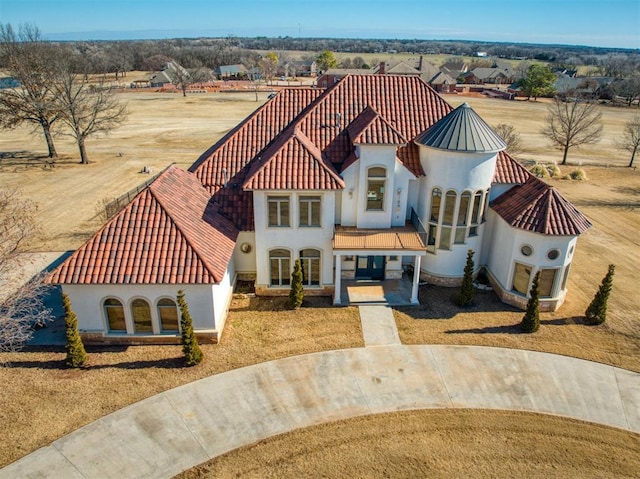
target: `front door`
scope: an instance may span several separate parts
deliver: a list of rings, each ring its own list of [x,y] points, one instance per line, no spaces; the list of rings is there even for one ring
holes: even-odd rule
[[[358,256],[356,266],[356,279],[383,280],[384,278],[385,256]]]

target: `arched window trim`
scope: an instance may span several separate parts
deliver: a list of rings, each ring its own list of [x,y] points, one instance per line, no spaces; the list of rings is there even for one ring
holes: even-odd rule
[[[151,306],[153,303],[147,298],[143,296],[137,296],[130,298],[128,303],[128,307],[131,320],[131,325],[133,334],[144,335],[154,334],[156,330],[154,327],[154,322],[153,311]],[[138,331],[136,327],[135,317],[133,307],[133,302],[140,300],[145,302],[148,308],[149,312],[150,323],[151,331]]]
[[[157,299],[155,303],[155,309],[157,316],[158,331],[162,334],[178,334],[181,332],[180,323],[180,311],[179,313],[177,302],[175,298],[168,296],[162,296]],[[170,300],[173,304],[176,309],[177,325],[177,330],[164,330],[163,327],[162,316],[160,312],[160,302],[164,300]]]
[[[366,211],[378,212],[385,211],[385,205],[387,198],[388,168],[383,165],[372,165],[367,168],[366,180],[367,182],[365,191],[366,195],[365,200],[365,207]],[[369,197],[369,192],[372,191],[371,184],[372,181],[378,184],[376,188],[377,192],[374,197]],[[379,170],[384,171],[384,176],[372,175],[372,170]],[[373,202],[380,202],[380,208],[370,206],[370,200]],[[382,185],[379,185],[381,181]]]
[[[101,302],[102,306],[102,311],[104,320],[105,330],[108,334],[124,334],[128,333],[128,329],[127,312],[125,306],[125,302],[121,299],[115,296],[108,296],[103,298]],[[106,302],[109,300],[114,300],[119,302],[122,312],[124,320],[124,324],[125,328],[123,329],[112,330],[110,327],[109,316],[107,312],[107,307]]]
[[[311,284],[311,277],[307,276],[307,281],[303,281],[303,287],[316,288],[322,286],[322,261],[323,253],[322,249],[312,246],[300,248],[298,252],[298,256],[301,262],[303,269],[303,275],[305,272],[305,268],[308,272],[308,265],[306,260],[316,260],[318,269],[318,285]],[[314,251],[318,253],[318,256],[303,256],[302,252],[306,250]]]
[[[279,246],[269,249],[267,253],[269,281],[269,287],[278,288],[286,287],[290,286],[290,276],[292,271],[293,257],[293,251],[289,248]],[[283,262],[284,256],[272,258],[272,253],[279,250],[288,252],[289,266],[288,271],[283,271]],[[272,270],[272,259],[279,259],[279,278],[278,284],[272,284],[273,277]]]

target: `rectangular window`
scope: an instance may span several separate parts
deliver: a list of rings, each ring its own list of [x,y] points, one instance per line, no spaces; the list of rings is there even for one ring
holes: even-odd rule
[[[452,191],[446,192],[445,201],[445,206],[444,211],[443,224],[449,225],[453,224],[454,213],[456,201],[456,193]]]
[[[429,226],[427,240],[427,251],[435,254],[436,236],[437,230],[437,226],[435,225],[430,224]]]
[[[562,281],[561,290],[563,291],[566,289],[569,275],[570,267],[570,265],[567,265],[564,271],[564,273]]]
[[[517,292],[527,296],[528,293],[529,285],[532,267],[527,265],[516,262],[515,264],[513,284],[512,289]]]
[[[313,197],[299,197],[299,225],[302,227],[320,227],[321,205],[320,197],[317,196]]]
[[[539,295],[542,297],[552,297],[553,288],[555,281],[557,269],[540,269],[539,290]]]
[[[367,203],[366,210],[383,210],[385,185],[385,180],[370,179],[368,180],[367,199]]]
[[[439,249],[443,250],[447,250],[451,249],[451,232],[452,228],[448,226],[443,226],[441,230],[440,236]]]
[[[290,226],[289,215],[289,197],[283,196],[268,196],[268,225],[271,227],[286,227]]]

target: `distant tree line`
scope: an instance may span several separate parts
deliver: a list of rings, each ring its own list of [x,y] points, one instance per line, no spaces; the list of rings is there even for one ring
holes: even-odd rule
[[[229,36],[222,38],[207,38],[122,41],[93,41],[61,42],[67,49],[83,58],[89,74],[109,73],[126,76],[127,71],[148,71],[159,70],[168,61],[173,60],[187,69],[203,67],[214,69],[222,65],[243,64],[249,67],[257,65],[261,58],[260,52],[273,51],[282,57],[281,52],[292,51],[309,52],[304,60],[315,59],[318,52],[329,51],[357,55],[361,53],[389,54],[398,53],[433,54],[474,56],[478,52],[485,52],[491,57],[524,60],[541,60],[556,66],[571,69],[581,65],[591,66],[589,74],[622,78],[637,75],[640,71],[640,54],[639,50],[561,45],[543,45],[462,41],[454,41],[363,39],[332,39],[328,38],[258,37],[250,38]]]

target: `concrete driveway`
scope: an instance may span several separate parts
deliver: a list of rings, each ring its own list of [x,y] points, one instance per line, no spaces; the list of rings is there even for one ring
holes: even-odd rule
[[[605,365],[567,357],[529,351],[467,346],[429,346],[373,345],[368,347],[311,354],[263,363],[213,376],[154,396],[102,418],[70,434],[0,470],[0,478],[30,477],[101,478],[166,478],[233,449],[278,434],[319,423],[375,413],[427,408],[476,408],[517,410],[560,415],[640,432],[640,374]]]

